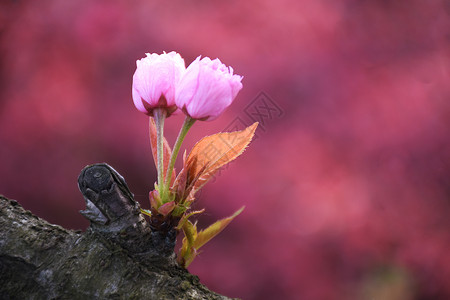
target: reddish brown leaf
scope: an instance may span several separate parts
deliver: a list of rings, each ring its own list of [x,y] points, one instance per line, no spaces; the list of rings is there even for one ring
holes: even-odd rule
[[[245,129],[240,131],[220,133],[205,137],[196,144],[191,151],[186,161],[185,167],[188,167],[188,182],[193,188],[194,192],[202,187],[206,182],[210,180],[217,171],[223,166],[241,155],[251,141],[258,124],[257,122]]]

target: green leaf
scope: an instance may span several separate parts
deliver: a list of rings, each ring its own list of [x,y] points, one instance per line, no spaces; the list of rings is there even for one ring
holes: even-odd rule
[[[150,210],[140,208],[142,209],[140,209],[141,213],[142,213],[146,215],[151,217],[152,215]]]
[[[179,222],[177,227],[175,228],[177,229],[181,229],[186,221],[193,215],[202,213],[206,210],[204,209],[197,211],[193,211],[182,216],[182,217]]]
[[[192,247],[194,244],[195,240],[197,236],[197,230],[196,225],[191,222],[192,221],[187,220],[183,225],[183,231],[187,240],[189,247]]]
[[[243,206],[231,216],[220,220],[214,223],[204,230],[197,232],[197,226],[190,221],[186,219],[193,214],[204,212],[202,211],[197,211],[193,212],[183,221],[182,225],[182,229],[185,235],[182,244],[177,260],[182,267],[187,268],[194,259],[198,254],[198,249],[209,241],[219,233],[237,216],[243,211],[245,207]]]
[[[193,246],[197,235],[197,230],[196,225],[188,220],[185,221],[182,228],[185,236],[182,243],[182,246],[179,253],[178,260],[181,266],[186,267],[192,262],[196,255],[196,251]]]
[[[243,206],[231,216],[217,221],[204,230],[200,231],[196,236],[194,243],[193,242],[193,247],[197,250],[209,241],[218,234],[237,216],[244,210],[245,206]]]

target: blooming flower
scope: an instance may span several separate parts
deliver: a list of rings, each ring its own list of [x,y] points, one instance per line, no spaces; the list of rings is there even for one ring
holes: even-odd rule
[[[219,116],[232,102],[242,87],[241,81],[242,77],[238,75],[233,75],[233,70],[231,67],[227,68],[219,59],[212,60],[206,56],[201,61],[199,56],[196,60],[189,65],[176,88],[175,101],[177,106],[193,119],[206,120],[213,120]]]
[[[176,110],[175,99],[175,87],[185,70],[185,64],[183,59],[177,52],[172,52],[159,55],[155,53],[149,54],[148,52],[145,57],[136,61],[137,68],[133,76],[132,93],[133,100],[135,105],[138,110],[152,116],[153,109],[161,107],[166,108],[168,115]]]

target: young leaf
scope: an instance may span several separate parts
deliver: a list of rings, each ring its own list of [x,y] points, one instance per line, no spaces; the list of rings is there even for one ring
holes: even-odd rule
[[[196,225],[191,222],[188,219],[183,225],[183,227],[182,228],[186,238],[187,238],[188,246],[191,247],[192,247],[194,243],[197,236],[197,230]]]
[[[149,118],[150,120],[149,127],[151,146],[153,156],[155,164],[155,165],[159,164],[157,162],[157,131],[155,122],[154,118]],[[166,139],[164,137],[163,144],[163,153],[164,169],[163,176],[165,179],[167,172],[167,171],[170,161],[172,151]],[[175,173],[173,170],[172,175],[171,182],[176,179],[175,178]]]
[[[184,233],[185,237],[183,239],[182,246],[179,253],[178,260],[181,266],[186,267],[192,262],[196,255],[196,252],[193,245],[197,236],[197,230],[196,225],[187,220],[183,224],[182,229]]]
[[[152,215],[150,210],[140,208],[142,209],[140,209],[141,213],[142,213],[146,215],[151,217]]]
[[[185,193],[186,186],[187,180],[187,168],[183,168],[179,173],[174,182],[172,186],[172,190],[174,190],[178,196],[177,198],[177,202],[181,202],[179,201],[182,200],[183,196]]]
[[[184,257],[184,264],[183,264],[186,269],[190,264],[191,264],[195,257],[199,254],[195,248],[192,248],[190,254]]]
[[[182,228],[186,238],[183,238],[182,246],[177,259],[182,267],[187,268],[189,265],[199,253],[198,251],[200,247],[201,247],[209,241],[219,233],[238,215],[243,211],[245,207],[242,207],[236,212],[231,216],[218,221],[214,223],[204,230],[197,232],[197,228],[195,224],[186,219],[182,222]],[[195,213],[201,213],[203,210],[202,211],[192,212],[191,215]]]
[[[240,131],[220,133],[209,136],[202,139],[194,146],[186,160],[185,168],[186,166],[188,169],[188,183],[193,186],[194,192],[201,188],[206,182],[210,180],[213,176],[221,167],[230,162],[242,154],[242,153],[251,141],[256,129],[258,125],[258,122],[256,122],[245,129]]]
[[[180,220],[176,228],[178,230],[182,228],[184,224],[192,215],[204,213],[205,209],[201,209],[203,210],[189,212],[189,213],[184,214]]]
[[[171,213],[174,209],[176,205],[176,204],[173,200],[162,205],[158,208],[158,212],[164,216],[166,216]]]
[[[177,261],[182,267],[187,268],[197,255],[198,254],[196,250],[192,247],[188,246],[187,238],[183,238],[182,246],[180,250],[179,254],[177,257]]]
[[[209,241],[218,234],[237,216],[244,210],[245,206],[243,206],[231,216],[217,221],[204,230],[203,230],[198,233],[197,234],[193,244],[193,247],[197,250]]]
[[[156,189],[150,192],[149,193],[149,197],[150,203],[152,208],[157,209],[162,205],[159,195],[158,191]]]

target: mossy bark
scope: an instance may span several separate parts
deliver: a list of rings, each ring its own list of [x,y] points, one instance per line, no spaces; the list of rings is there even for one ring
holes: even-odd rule
[[[141,214],[133,210],[115,219],[114,214],[125,207],[116,204],[118,197],[103,197],[115,211],[100,205],[102,197],[96,198],[95,204],[105,218],[95,217],[100,223],[91,222],[91,226],[83,233],[65,229],[59,226],[50,224],[22,208],[17,201],[0,196],[0,299],[230,299],[210,291],[200,283],[198,277],[191,274],[176,263],[173,247],[175,239],[175,232],[152,232]],[[123,189],[114,190],[112,186],[107,186],[112,195],[125,194]],[[129,204],[138,209],[133,199],[129,199],[130,193],[125,201],[133,200]],[[117,178],[112,177],[106,180],[113,181],[113,186],[117,183]],[[79,187],[86,199],[86,193]],[[102,172],[93,173],[97,177]],[[83,213],[92,216],[88,211]]]

